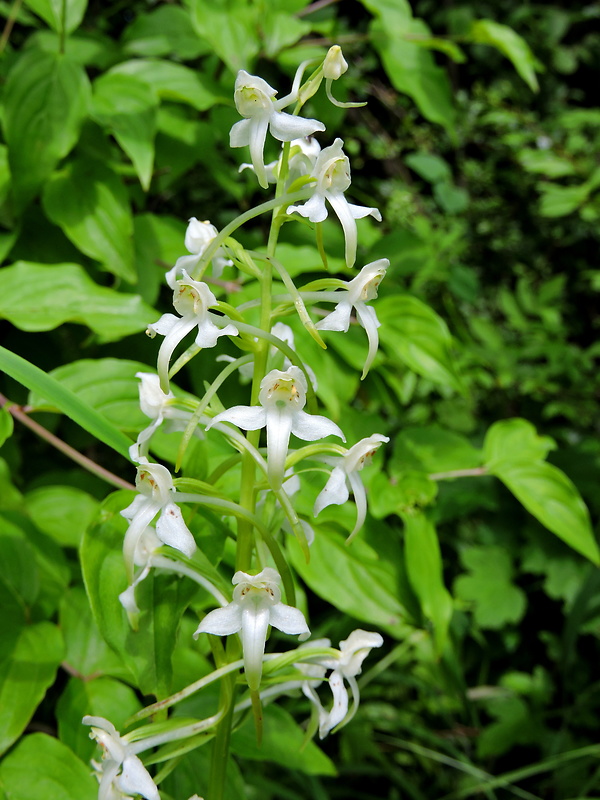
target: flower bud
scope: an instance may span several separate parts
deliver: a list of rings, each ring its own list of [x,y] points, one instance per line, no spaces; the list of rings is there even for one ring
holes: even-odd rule
[[[326,79],[335,80],[339,79],[348,69],[348,64],[343,56],[341,48],[339,45],[334,45],[329,50],[323,62],[323,74]]]

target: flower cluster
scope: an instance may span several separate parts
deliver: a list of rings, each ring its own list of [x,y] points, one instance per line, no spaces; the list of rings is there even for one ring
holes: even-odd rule
[[[220,667],[215,674],[243,667],[258,730],[267,639],[271,628],[303,640],[311,635],[304,614],[295,604],[294,581],[282,547],[281,531],[292,531],[308,556],[315,532],[310,514],[297,512],[294,499],[308,472],[329,473],[313,504],[313,518],[330,505],[343,505],[353,495],[357,515],[349,540],[363,528],[367,513],[367,494],[359,474],[388,437],[377,432],[346,448],[346,435],[335,421],[316,412],[317,377],[296,348],[294,333],[280,320],[296,310],[302,327],[322,345],[321,332],[347,332],[354,321],[365,330],[369,346],[361,377],[365,378],[377,355],[379,321],[372,305],[390,262],[383,258],[366,265],[350,281],[329,277],[312,285],[297,287],[284,266],[275,259],[277,238],[281,226],[302,216],[318,228],[332,208],[344,231],[346,270],[353,267],[357,258],[357,220],[369,216],[382,220],[378,209],[350,203],[345,194],[351,189],[350,163],[340,138],[323,148],[314,136],[326,129],[320,121],[299,116],[300,108],[325,80],[327,96],[335,103],[330,86],[349,69],[339,47],[333,47],[305,84],[301,82],[306,64],[299,69],[290,93],[281,99],[267,81],[241,70],[236,78],[234,100],[242,119],[234,124],[229,135],[231,147],[249,147],[251,163],[241,166],[253,170],[261,188],[276,182],[278,200],[266,254],[246,250],[233,237],[234,223],[221,233],[209,222],[190,218],[185,238],[186,255],[180,257],[165,278],[173,293],[174,311],[149,324],[147,334],[161,337],[156,374],[138,372],[141,410],[150,420],[129,452],[137,465],[136,497],[121,513],[129,523],[123,545],[128,585],[119,597],[132,622],[140,615],[134,592],[154,568],[190,577],[206,589],[221,607],[206,612],[194,635],[236,636],[241,659]],[[333,650],[326,639],[298,645],[296,667],[303,676],[297,685],[312,703],[321,738],[352,716],[359,700],[358,676],[368,652],[384,643],[379,633],[357,630]],[[131,792],[151,800],[159,798],[157,788],[136,753],[146,748],[120,736],[110,722],[97,717],[85,717],[106,756],[98,770],[101,798],[125,798]],[[197,545],[179,504],[208,508],[237,539],[232,596],[198,569]],[[155,432],[182,431],[178,463],[193,435],[205,437],[208,445],[219,434],[234,452],[214,459],[212,484],[188,477],[175,480],[167,467],[150,461]],[[215,361],[227,364],[198,399],[182,395],[171,382],[175,373],[202,350],[218,347],[219,351],[237,349],[242,355],[220,352]],[[258,280],[260,300],[247,300],[235,307],[217,297],[225,285],[220,276],[225,268],[238,268],[241,280]],[[250,403],[225,406],[221,398],[232,394],[225,386],[235,374],[251,381]],[[263,157],[268,133],[283,144],[279,159],[267,165]],[[289,294],[273,294],[272,271],[276,270]],[[326,680],[332,693],[332,704],[323,704],[317,689]],[[196,336],[183,355],[174,360],[175,351],[193,330]],[[221,712],[203,728],[222,723]],[[294,440],[312,443],[299,449]],[[212,262],[212,278],[203,277]],[[260,324],[253,311],[260,305]],[[295,104],[294,113],[283,111]],[[168,731],[159,741],[169,741]]]

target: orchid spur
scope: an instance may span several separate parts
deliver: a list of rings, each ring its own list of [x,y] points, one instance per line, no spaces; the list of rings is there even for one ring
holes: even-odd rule
[[[245,673],[249,688],[253,691],[257,691],[260,685],[267,632],[269,624],[287,634],[307,636],[311,634],[301,611],[281,602],[280,577],[276,570],[268,567],[253,576],[241,571],[236,572],[232,580],[235,587],[232,602],[224,608],[216,609],[210,612],[200,624],[194,635],[195,639],[203,632],[221,636],[241,633]]]
[[[337,137],[333,144],[323,149],[317,158],[311,175],[315,182],[313,195],[304,203],[299,205],[290,205],[287,209],[288,214],[296,212],[315,223],[323,222],[328,215],[325,201],[329,202],[339,219],[345,234],[345,259],[348,267],[352,267],[356,261],[357,239],[356,220],[370,215],[381,222],[381,215],[378,209],[350,204],[343,194],[351,185],[350,163],[342,148],[343,140]]]
[[[380,434],[375,434],[360,441],[352,447],[341,458],[333,458],[322,456],[320,460],[333,464],[334,467],[324,488],[316,499],[313,512],[316,517],[326,507],[333,504],[340,505],[348,500],[350,490],[353,493],[357,510],[357,517],[355,525],[348,538],[349,542],[363,526],[366,515],[367,505],[365,488],[358,473],[367,465],[381,444],[389,442],[389,438]]]
[[[268,188],[268,178],[264,162],[264,148],[267,128],[278,141],[287,142],[297,139],[310,136],[317,131],[325,131],[325,126],[316,119],[306,119],[283,112],[283,108],[295,101],[295,92],[279,100],[273,99],[278,92],[261,78],[252,75],[241,69],[236,77],[234,97],[236,108],[244,119],[234,124],[230,132],[230,145],[235,148],[249,145],[252,164],[260,185],[264,188]]]
[[[235,406],[216,415],[206,429],[218,422],[230,422],[245,430],[257,430],[266,426],[268,476],[273,489],[279,489],[282,483],[290,435],[293,434],[305,441],[314,441],[333,434],[345,441],[345,436],[336,424],[324,416],[307,414],[303,409],[306,403],[307,382],[302,370],[294,365],[285,371],[273,369],[261,380],[259,398],[260,406]]]

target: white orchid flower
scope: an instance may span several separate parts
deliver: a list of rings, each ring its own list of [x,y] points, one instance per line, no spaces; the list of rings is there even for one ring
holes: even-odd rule
[[[356,220],[370,215],[381,222],[381,215],[378,209],[354,205],[348,202],[344,193],[351,185],[351,177],[349,160],[343,151],[343,140],[337,137],[332,145],[323,149],[317,158],[311,174],[316,183],[313,195],[304,204],[288,206],[287,214],[296,212],[315,223],[323,222],[328,216],[326,201],[330,204],[341,222],[345,237],[345,257],[347,266],[352,267],[356,259],[357,239]]]
[[[276,90],[263,79],[240,70],[236,78],[234,98],[237,111],[245,118],[234,124],[230,132],[230,145],[235,148],[249,145],[252,164],[260,185],[264,188],[268,188],[268,179],[264,162],[264,148],[267,130],[279,141],[286,142],[309,136],[318,131],[325,131],[325,126],[319,120],[302,118],[282,112],[283,108],[295,101],[294,93],[275,101]]]
[[[237,335],[238,331],[234,324],[230,323],[222,327],[216,324],[221,322],[222,318],[208,310],[217,305],[217,299],[206,283],[192,280],[184,269],[182,271],[182,279],[176,281],[173,300],[174,307],[181,314],[180,318],[170,313],[165,314],[155,323],[149,325],[146,332],[151,338],[157,334],[165,336],[159,351],[157,365],[161,388],[165,393],[169,391],[168,370],[171,356],[177,346],[187,334],[195,328],[199,329],[194,342],[201,348],[210,348],[215,346],[219,337],[227,335]]]
[[[176,494],[171,475],[167,468],[161,465],[149,462],[144,458],[140,458],[136,480],[136,488],[140,493],[127,508],[122,511],[121,515],[130,521],[124,540],[124,555],[128,576],[131,584],[133,576],[135,561],[135,551],[141,537],[157,515],[156,533],[161,542],[175,548],[191,558],[196,548],[194,538],[183,520],[181,511],[174,501]]]
[[[141,568],[131,584],[119,596],[119,601],[131,619],[135,619],[139,615],[140,611],[135,598],[135,591],[137,587],[148,575],[153,565],[152,560],[153,554],[161,547],[163,543],[158,537],[154,528],[148,525],[136,541],[133,557],[133,562],[135,566]]]
[[[241,633],[245,674],[250,690],[257,691],[260,685],[267,632],[270,625],[287,634],[308,636],[310,632],[302,612],[281,602],[280,577],[276,570],[268,567],[255,576],[239,571],[235,573],[232,582],[235,587],[232,602],[225,607],[211,611],[202,621],[194,635],[195,639],[203,632],[222,636]]]
[[[340,643],[339,656],[310,660],[308,668],[306,664],[295,664],[306,675],[306,679],[302,685],[302,690],[306,696],[316,707],[319,717],[319,733],[321,740],[334,728],[342,722],[349,722],[358,706],[360,695],[356,678],[361,672],[363,662],[373,648],[382,646],[383,640],[380,634],[357,629],[350,634],[348,638]],[[331,670],[328,680],[333,696],[333,704],[328,712],[323,706],[315,689],[315,681],[324,678],[318,668]],[[353,697],[353,711],[349,714],[349,696],[344,681],[349,684]],[[320,646],[330,646],[327,639],[314,644]]]
[[[218,422],[230,422],[245,430],[257,430],[266,426],[267,438],[267,450],[268,476],[273,488],[278,490],[282,483],[290,435],[293,434],[305,441],[314,441],[330,435],[335,435],[345,441],[345,436],[336,424],[324,416],[307,414],[303,409],[306,403],[307,382],[301,369],[293,365],[285,371],[273,369],[261,381],[259,397],[260,406],[235,406],[215,416],[206,429]]]
[[[314,136],[292,140],[289,153],[286,186],[292,184],[296,179],[311,174],[321,149],[320,145]],[[264,166],[269,183],[277,183],[281,166],[281,156],[276,160]],[[242,163],[239,168],[239,173],[248,168],[254,171],[252,163]]]
[[[363,380],[368,372],[377,352],[379,341],[377,329],[380,325],[375,310],[367,302],[377,298],[378,288],[385,275],[390,263],[388,259],[384,258],[366,265],[355,278],[347,282],[344,289],[331,293],[331,299],[341,298],[332,312],[317,323],[315,327],[320,330],[339,331],[348,332],[352,308],[354,308],[358,322],[365,329],[368,338],[369,348],[362,375]]]
[[[208,220],[200,221],[193,216],[188,221],[184,242],[186,248],[191,254],[178,258],[173,268],[166,273],[166,283],[175,291],[177,278],[184,271],[189,274],[193,271],[201,259],[206,249],[217,235],[218,231]],[[233,262],[225,256],[223,248],[219,247],[211,260],[213,267],[213,277],[219,278],[225,266],[230,266]]]
[[[95,739],[103,750],[103,760],[101,765],[93,762],[99,782],[98,800],[128,800],[134,795],[140,795],[147,800],[160,800],[159,792],[151,776],[136,753],[136,747],[127,741],[126,737],[121,737],[112,723],[101,716],[83,716],[83,724],[91,726],[90,738]]]
[[[345,455],[339,458],[321,457],[321,460],[334,466],[326,485],[316,499],[313,512],[315,517],[326,507],[333,504],[342,505],[348,500],[350,491],[353,493],[357,510],[357,517],[355,525],[348,539],[349,542],[363,526],[366,515],[367,505],[365,488],[358,473],[367,465],[381,444],[389,442],[389,438],[380,434],[375,434],[367,438],[363,439],[349,449]]]

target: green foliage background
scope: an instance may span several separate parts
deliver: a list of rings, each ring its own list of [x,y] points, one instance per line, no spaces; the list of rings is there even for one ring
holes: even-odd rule
[[[353,166],[353,198],[382,210],[384,223],[360,222],[360,263],[388,256],[391,265],[377,301],[382,351],[366,381],[357,379],[367,348],[361,330],[327,338],[327,355],[308,344],[305,356],[319,377],[319,401],[354,440],[378,430],[393,438],[381,462],[367,473],[370,513],[365,529],[348,549],[342,542],[355,521],[351,507],[322,513],[310,566],[292,545],[289,554],[306,591],[314,631],[338,641],[358,624],[386,634],[385,656],[363,676],[361,709],[351,725],[319,746],[300,747],[307,703],[297,698],[268,711],[265,742],[259,751],[248,726],[234,734],[230,796],[274,798],[458,798],[467,797],[592,798],[599,793],[597,726],[600,701],[596,670],[600,621],[598,551],[593,534],[600,513],[597,340],[600,273],[595,267],[600,209],[598,153],[598,4],[467,3],[391,0],[308,4],[303,0],[148,2],[29,1],[2,4],[2,142],[0,149],[0,325],[3,346],[1,392],[61,439],[128,481],[134,471],[125,458],[127,443],[146,424],[138,406],[136,372],[154,363],[156,348],[142,333],[170,303],[163,276],[182,252],[186,220],[208,218],[219,228],[262,198],[253,174],[236,170],[247,154],[228,147],[228,131],[238,117],[232,102],[235,72],[242,67],[286,91],[298,63],[340,43],[351,67],[338,91],[369,106],[345,111],[316,96],[307,110],[344,141]],[[0,795],[20,800],[36,796],[84,800],[97,794],[87,764],[95,750],[79,720],[86,713],[109,715],[118,727],[140,707],[141,694],[161,694],[209,671],[206,655],[191,643],[194,613],[184,618],[180,632],[157,606],[144,623],[148,640],[159,630],[175,654],[157,652],[151,668],[135,659],[119,606],[101,613],[84,594],[79,551],[85,531],[84,571],[113,575],[116,596],[121,589],[119,511],[130,499],[108,495],[105,485],[13,419],[6,403],[0,412],[0,707]],[[309,226],[289,225],[279,255],[293,275],[309,278],[323,268]],[[164,797],[183,798],[202,791],[207,756],[204,747],[187,757],[161,787]],[[146,589],[184,609],[192,590],[162,576]],[[215,520],[198,532],[213,565],[228,558]],[[199,394],[217,367],[195,361],[180,385]],[[202,479],[206,453],[199,448],[185,461],[184,474]],[[158,458],[174,462],[176,445],[163,435],[154,449]],[[328,220],[324,240],[339,252],[342,232]],[[247,246],[260,246],[260,224],[244,233]],[[195,596],[191,608],[201,611],[207,598]]]

